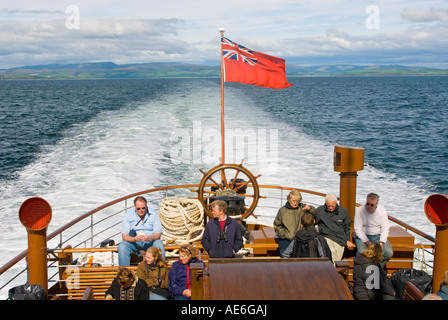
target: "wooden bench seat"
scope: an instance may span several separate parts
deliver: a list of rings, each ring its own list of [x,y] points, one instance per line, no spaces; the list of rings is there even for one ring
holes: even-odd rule
[[[408,281],[405,285],[405,289],[403,295],[403,300],[422,300],[424,296],[424,293],[420,290],[412,283]]]
[[[81,300],[85,293],[89,291],[88,287],[91,287],[93,294],[92,298],[96,300],[105,300],[105,293],[110,286],[118,271],[119,266],[109,267],[84,267],[70,266],[65,271],[62,278],[66,281],[67,293],[67,299],[72,300]],[[127,267],[135,272],[137,271],[137,266]]]
[[[252,248],[254,256],[262,256],[266,255],[273,256],[271,255],[277,256],[279,255],[278,250],[277,237],[276,237],[274,228],[265,226],[258,230],[251,230],[249,241],[244,246],[244,248]]]

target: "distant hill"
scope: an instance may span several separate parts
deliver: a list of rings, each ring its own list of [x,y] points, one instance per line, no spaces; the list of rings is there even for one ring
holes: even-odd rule
[[[26,66],[0,70],[0,79],[6,80],[9,79],[90,79],[97,78],[102,79],[125,78],[156,78],[179,77],[220,77],[220,66],[211,66],[173,62],[171,63],[147,63],[118,65],[112,62],[97,62],[93,63],[53,64],[44,65]],[[297,65],[286,65],[286,73],[288,77],[301,76],[385,76],[408,75],[448,75],[448,69],[441,69],[418,67],[410,67],[398,65],[358,66],[348,65],[327,65],[306,67]]]
[[[293,76],[388,76],[411,75],[448,75],[448,69],[441,69],[422,67],[413,67],[398,65],[375,65],[365,66],[343,65],[328,65],[304,67],[302,66],[295,66],[289,65],[286,69],[286,74]]]
[[[61,64],[56,64],[29,66],[18,67],[5,70],[0,70],[0,79],[69,79],[92,78],[103,78],[107,79],[118,78],[147,78],[170,77],[218,77],[220,72],[220,68],[199,65],[180,63],[153,63],[131,64],[118,65],[112,62],[101,62],[97,63]]]

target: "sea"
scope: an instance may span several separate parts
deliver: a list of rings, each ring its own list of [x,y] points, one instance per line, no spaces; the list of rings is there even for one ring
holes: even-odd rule
[[[221,162],[221,88],[220,79],[163,79],[57,80],[30,80],[0,81],[0,266],[27,248],[27,235],[17,216],[20,206],[28,197],[39,196],[48,201],[52,208],[52,220],[47,232],[53,231],[78,216],[107,202],[138,191],[173,184],[197,184],[203,176],[199,169],[206,171]],[[367,192],[376,192],[389,214],[434,236],[436,227],[426,218],[424,207],[426,199],[433,194],[448,194],[448,77],[301,77],[288,79],[294,86],[279,90],[227,82],[224,87],[225,163],[243,163],[253,174],[262,174],[257,183],[288,186],[328,193],[338,193],[340,176],[333,168],[334,146],[339,145],[365,149],[364,169],[357,174],[357,202],[364,203]],[[273,209],[265,218],[267,223],[272,223],[278,209]]]

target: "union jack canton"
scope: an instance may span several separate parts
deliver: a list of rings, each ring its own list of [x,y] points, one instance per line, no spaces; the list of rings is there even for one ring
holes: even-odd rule
[[[249,56],[254,56],[253,51],[228,39],[223,36],[221,40],[223,45],[223,59],[231,59],[242,62],[247,63],[252,66],[255,66],[257,63],[257,59]]]

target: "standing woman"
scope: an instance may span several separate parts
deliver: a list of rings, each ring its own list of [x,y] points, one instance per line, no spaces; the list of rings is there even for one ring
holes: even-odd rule
[[[191,300],[191,276],[190,263],[202,263],[205,269],[205,263],[195,257],[196,250],[193,246],[189,245],[184,245],[179,250],[179,261],[174,262],[169,272],[169,290],[173,295],[175,300]]]
[[[315,216],[316,210],[314,207],[307,204],[301,203],[302,199],[302,196],[299,190],[294,189],[290,191],[287,197],[287,201],[284,206],[279,209],[273,223],[276,234],[278,238],[278,249],[281,257],[295,236],[297,231],[298,231],[302,228],[301,219],[305,211],[308,212]]]
[[[137,276],[146,282],[149,288],[149,300],[166,300],[170,299],[172,295],[168,290],[168,266],[167,262],[163,259],[162,254],[160,249],[155,247],[149,247],[147,251],[143,260],[139,264],[137,270]]]

